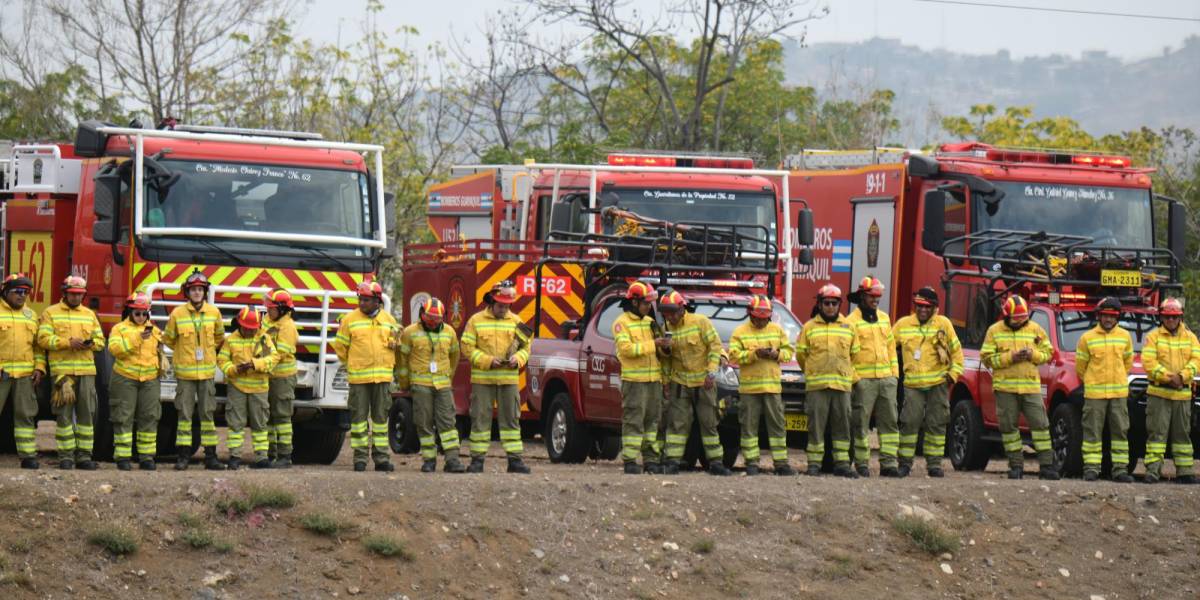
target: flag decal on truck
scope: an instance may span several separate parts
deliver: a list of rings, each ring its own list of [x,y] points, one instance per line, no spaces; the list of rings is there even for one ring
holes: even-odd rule
[[[851,240],[834,240],[833,244],[832,259],[832,272],[837,273],[849,273],[851,269],[852,251]]]

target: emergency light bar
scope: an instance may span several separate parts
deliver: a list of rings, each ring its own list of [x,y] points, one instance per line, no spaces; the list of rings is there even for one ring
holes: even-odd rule
[[[1007,148],[999,148],[979,143],[960,143],[956,144],[943,144],[937,152],[936,156],[978,158],[992,161],[1014,163],[1051,164],[1059,165],[1063,164],[1099,167],[1128,168],[1132,165],[1131,157],[1094,153],[1087,153],[1075,151],[1060,151],[1037,149]]]
[[[763,281],[723,280],[719,279],[685,278],[668,277],[665,285],[676,287],[713,287],[754,290],[757,289],[765,289],[767,283]],[[655,277],[646,276],[637,278],[637,281],[653,284],[659,284],[662,279]]]
[[[745,169],[754,169],[754,159],[739,157],[678,156],[656,155],[611,154],[607,158],[607,164],[611,166],[627,166],[705,168]]]

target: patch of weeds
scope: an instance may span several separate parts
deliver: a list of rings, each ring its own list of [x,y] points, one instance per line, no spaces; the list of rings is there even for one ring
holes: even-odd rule
[[[308,513],[300,517],[300,523],[304,529],[316,534],[326,536],[336,536],[353,528],[352,524],[325,513]]]
[[[652,526],[646,529],[645,534],[648,539],[656,541],[660,541],[666,539],[668,533],[666,528]]]
[[[754,521],[752,516],[747,513],[740,513],[735,517],[735,521],[740,525],[747,528],[753,525]]]
[[[636,510],[629,515],[632,520],[642,521],[651,519],[656,515],[655,511],[648,507],[643,507]]]
[[[391,536],[382,534],[375,534],[367,536],[363,540],[364,546],[372,553],[385,557],[394,558],[398,558],[407,562],[411,562],[415,557],[403,544],[401,541]]]
[[[0,585],[14,585],[24,587],[32,587],[32,578],[27,571],[8,571],[0,575]]]
[[[128,525],[112,523],[97,527],[90,532],[87,538],[88,542],[100,547],[117,556],[127,555],[136,552],[138,548],[138,542],[136,532]]]
[[[200,528],[203,524],[203,518],[195,513],[186,511],[178,514],[178,520],[181,525],[187,528]]]
[[[231,552],[235,548],[235,544],[229,540],[218,539],[214,541],[211,547],[214,550],[219,553],[225,554]]]
[[[212,546],[214,542],[213,536],[205,530],[200,528],[188,528],[181,537],[183,541],[193,548],[198,549],[203,549]]]
[[[26,554],[30,552],[33,548],[33,540],[28,537],[19,537],[10,541],[7,546],[10,551],[15,553]]]
[[[296,505],[296,496],[291,492],[281,488],[253,486],[242,489],[246,496],[225,496],[218,499],[215,504],[218,511],[228,514],[244,515],[258,508],[277,508],[282,509],[291,508]]]
[[[959,539],[954,535],[945,531],[937,525],[916,517],[898,516],[892,520],[893,528],[911,540],[920,549],[933,556],[937,556],[943,553],[956,553],[959,547]]]
[[[841,554],[830,554],[827,558],[828,563],[818,568],[817,574],[825,579],[834,580],[847,579],[853,577],[859,570],[855,560],[849,556]]]
[[[695,541],[691,546],[691,551],[697,554],[711,554],[715,548],[715,542],[710,538],[702,538]]]

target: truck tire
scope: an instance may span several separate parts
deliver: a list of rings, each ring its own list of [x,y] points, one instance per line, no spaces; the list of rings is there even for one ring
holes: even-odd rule
[[[14,419],[14,411],[12,403],[6,403],[3,411],[0,415],[0,453],[7,454],[16,454],[16,450],[13,419]]]
[[[1064,401],[1055,405],[1050,418],[1051,439],[1053,447],[1055,462],[1059,467],[1060,473],[1065,476],[1079,476],[1082,471],[1082,416],[1080,406]]]
[[[112,461],[114,456],[114,430],[111,420],[107,384],[101,389],[99,377],[93,379],[96,386],[97,406],[94,424],[93,453],[93,459],[97,461]]]
[[[178,414],[173,403],[162,403],[160,419],[158,425],[156,441],[156,458],[171,457],[176,457],[178,453],[176,445],[176,439],[178,427]],[[187,456],[193,456],[200,447],[200,425],[198,420],[193,420],[192,442]]]
[[[576,421],[570,396],[565,392],[559,392],[552,398],[549,409],[545,416],[543,436],[549,459],[553,463],[580,463],[585,461],[592,445],[592,434],[587,428]]]
[[[947,438],[948,454],[955,471],[983,470],[989,461],[989,445],[983,438],[984,431],[982,418],[979,408],[968,398],[961,398],[952,407]]]
[[[419,441],[416,431],[411,397],[395,397],[389,414],[388,429],[388,438],[391,451],[397,454],[413,454],[419,450]]]
[[[293,432],[293,461],[298,464],[331,464],[336,461],[345,442],[346,431],[337,428],[327,429],[298,429]]]
[[[589,450],[588,457],[595,460],[614,460],[619,456],[621,448],[621,439],[619,433],[593,431],[592,435],[593,439],[591,449]]]

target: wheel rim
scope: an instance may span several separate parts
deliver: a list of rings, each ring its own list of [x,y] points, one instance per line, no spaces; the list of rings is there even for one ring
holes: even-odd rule
[[[968,427],[965,416],[959,415],[953,419],[950,438],[951,446],[951,458],[957,469],[957,466],[965,463],[966,448],[968,439]]]
[[[551,423],[551,446],[556,455],[561,455],[565,449],[567,434],[567,426],[565,414],[561,408],[554,412]]]
[[[389,422],[389,431],[392,449],[395,452],[400,452],[403,446],[402,432],[406,430],[406,425],[403,411],[397,409],[393,409]]]
[[[1069,425],[1066,419],[1057,418],[1053,421],[1051,429],[1053,454],[1057,465],[1062,465],[1066,463],[1070,444],[1070,436]]]

